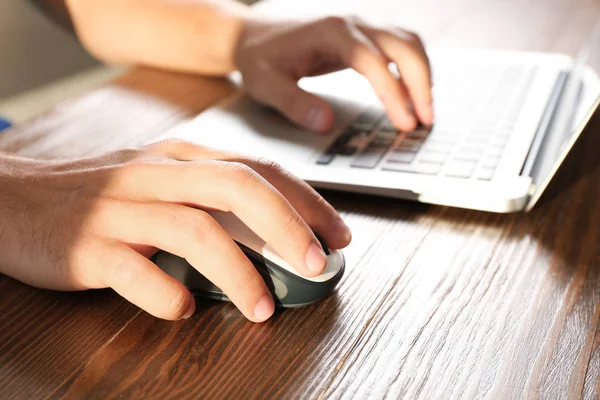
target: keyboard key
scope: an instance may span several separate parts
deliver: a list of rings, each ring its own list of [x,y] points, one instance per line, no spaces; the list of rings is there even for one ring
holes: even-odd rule
[[[486,156],[489,157],[496,157],[500,158],[501,157],[503,153],[502,149],[489,147],[491,148],[488,148]]]
[[[508,137],[504,137],[500,136],[498,137],[494,137],[491,142],[490,145],[490,146],[502,149],[503,148],[505,147],[508,141]]]
[[[466,138],[466,142],[470,144],[478,145],[479,146],[484,146],[488,144],[489,140],[490,139],[486,136],[481,136],[471,135]]]
[[[430,152],[426,152],[421,155],[420,162],[426,163],[443,164],[446,160],[448,156],[447,154],[441,153]]]
[[[450,177],[465,178],[469,178],[473,173],[477,164],[476,162],[470,161],[462,161],[454,160],[446,166],[445,171],[445,175]]]
[[[376,133],[373,138],[369,144],[371,146],[379,146],[383,147],[384,146],[388,147],[392,145],[398,135],[398,133],[394,132],[376,132]]]
[[[471,129],[471,134],[482,136],[489,136],[493,134],[495,129],[493,126],[476,126]]]
[[[375,136],[376,139],[387,140],[395,141],[396,137],[398,136],[398,132],[382,131],[378,131]]]
[[[431,140],[448,143],[454,143],[459,140],[462,133],[461,130],[463,129],[455,131],[451,131],[446,129],[443,130],[435,128],[429,135],[429,140]]]
[[[327,153],[331,153],[339,155],[348,156],[355,154],[358,149],[354,146],[350,145],[342,145],[340,146],[335,146],[329,149]]]
[[[387,160],[388,162],[403,163],[411,163],[415,158],[415,153],[409,152],[403,152],[393,151],[390,155]]]
[[[459,151],[462,152],[462,151],[467,152],[483,152],[484,148],[485,147],[476,143],[469,143],[468,141],[461,146],[460,145]]]
[[[425,150],[428,151],[442,153],[450,153],[454,147],[455,144],[456,143],[448,140],[444,140],[432,139],[431,138],[425,141]]]
[[[394,140],[389,139],[385,138],[379,138],[375,137],[369,144],[369,146],[380,147],[388,147],[392,145],[394,141]]]
[[[341,146],[346,144],[350,142],[352,139],[354,135],[350,132],[346,131],[335,141],[333,146]]]
[[[429,131],[425,130],[416,130],[409,133],[408,132],[407,138],[410,139],[421,140],[425,140],[429,135]]]
[[[483,153],[483,151],[468,150],[460,150],[459,152],[454,155],[454,159],[458,160],[469,161],[477,162],[482,157]]]
[[[500,156],[493,156],[487,155],[484,159],[482,163],[482,167],[487,168],[496,168],[500,162],[501,158]]]
[[[417,164],[416,168],[416,172],[418,173],[430,175],[437,175],[440,171],[443,165],[439,164],[431,163],[425,163],[421,162]]]
[[[371,131],[371,129],[366,130],[358,129],[354,128],[351,124],[350,126],[346,127],[342,135],[348,137],[350,140],[355,137],[360,136],[364,136],[368,135]]]
[[[394,163],[388,162],[382,166],[382,170],[386,171],[401,172],[412,173],[416,173],[417,171],[415,165],[411,164]]]
[[[480,180],[491,180],[493,177],[495,172],[495,168],[484,167],[479,170],[476,175],[476,178]]]
[[[423,142],[422,142],[418,140],[408,139],[404,139],[397,145],[395,149],[404,152],[414,152],[416,153],[420,148]]]
[[[398,130],[394,125],[392,121],[386,116],[384,116],[380,124],[378,129],[381,131],[392,132],[398,132]]]
[[[371,169],[375,167],[379,162],[386,152],[390,146],[373,146],[369,145],[364,149],[362,153],[358,154],[353,160],[350,167],[361,168],[367,168]]]
[[[351,125],[352,129],[363,131],[367,131],[371,130],[376,123],[383,117],[383,113],[375,109],[367,109],[362,111],[352,123]]]
[[[441,164],[426,164],[420,163],[416,164],[406,164],[387,162],[382,168],[382,170],[387,171],[401,172],[421,174],[428,175],[434,175],[438,174],[441,169]]]
[[[511,134],[512,136],[513,130],[513,129],[500,128],[496,131],[495,136],[498,137],[510,137]]]
[[[316,163],[320,165],[327,165],[331,163],[335,157],[335,154],[327,152],[326,152],[322,154],[317,158]]]

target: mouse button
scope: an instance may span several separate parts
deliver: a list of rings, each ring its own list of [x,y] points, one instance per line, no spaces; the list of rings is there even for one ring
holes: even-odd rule
[[[262,249],[261,253],[264,258],[268,260],[273,264],[282,269],[297,276],[301,277],[301,275],[286,261],[280,256],[270,244],[265,244]]]
[[[320,235],[313,231],[314,234],[320,243],[326,255],[330,255],[330,251],[326,243]]]
[[[325,269],[322,274],[336,274],[344,266],[345,262],[344,256],[342,252],[338,250],[333,250],[327,258],[327,264]]]
[[[285,299],[288,295],[289,291],[287,286],[282,280],[277,277],[272,275],[271,280],[273,285],[273,289],[274,294],[280,301],[285,300]]]
[[[204,293],[223,294],[222,290],[205,277],[195,269],[184,259],[169,253],[163,252],[159,252],[155,257],[155,264],[166,273],[184,285],[194,293],[202,294]]]

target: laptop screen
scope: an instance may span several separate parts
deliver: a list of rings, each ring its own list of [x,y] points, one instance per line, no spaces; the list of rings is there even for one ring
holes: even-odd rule
[[[532,144],[532,149],[539,155],[526,164],[523,172],[532,177],[536,190],[526,209],[531,210],[575,143],[600,102],[600,21],[593,29],[575,60],[570,71],[566,72],[562,81],[559,80],[560,89],[557,93],[556,105],[550,117],[548,128],[545,135],[539,135],[539,141]]]

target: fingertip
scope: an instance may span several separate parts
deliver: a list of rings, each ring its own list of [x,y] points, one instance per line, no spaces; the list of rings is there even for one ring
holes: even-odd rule
[[[333,112],[328,106],[324,105],[315,105],[310,107],[306,117],[305,125],[310,129],[314,131],[319,134],[327,134],[331,128],[333,124],[334,117]]]
[[[253,311],[253,322],[263,322],[269,319],[273,315],[275,307],[273,297],[269,294],[264,294],[260,300],[256,304]]]
[[[418,115],[421,122],[423,124],[427,126],[431,126],[433,124],[434,118],[434,112],[433,107],[431,103],[427,103],[429,104],[424,104],[420,106],[417,110]]]
[[[319,243],[311,243],[307,251],[305,261],[305,265],[309,276],[316,276],[323,272],[325,268],[327,263],[327,259],[325,254]]]
[[[196,304],[194,296],[190,294],[189,297],[189,303],[187,309],[187,310],[184,314],[181,319],[183,320],[188,319],[193,316],[194,313],[196,309]]]
[[[346,224],[341,218],[341,217],[335,222],[333,232],[334,230],[333,238],[329,247],[333,249],[341,249],[349,245],[352,239],[352,234],[350,228]]]
[[[401,131],[405,132],[409,132],[414,130],[417,126],[417,120],[415,115],[411,107],[406,104],[402,102],[394,104],[390,104],[386,102],[384,102],[387,113],[392,121],[395,127]]]
[[[401,120],[398,126],[398,127],[401,131],[408,132],[414,131],[417,127],[417,121],[415,116],[411,114],[407,115],[405,115]]]
[[[346,228],[346,232],[345,232],[343,237],[344,241],[344,246],[343,244],[342,248],[347,246],[351,243],[352,239],[352,234],[351,230],[347,227]]]

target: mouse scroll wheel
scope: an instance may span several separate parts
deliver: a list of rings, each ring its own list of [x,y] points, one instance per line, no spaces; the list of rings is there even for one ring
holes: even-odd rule
[[[320,243],[326,255],[330,255],[330,252],[327,246],[327,245],[321,236],[316,233],[314,233],[316,237]]]

